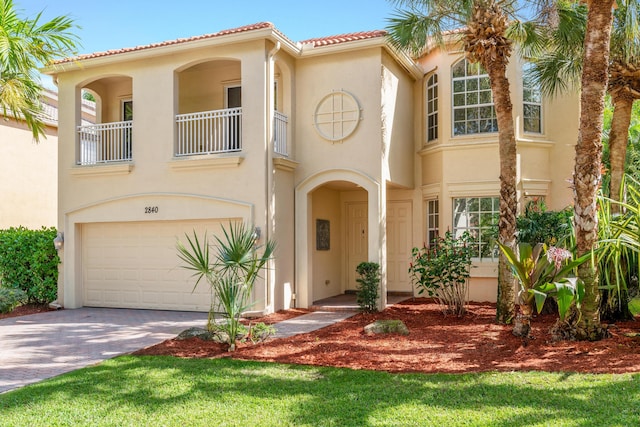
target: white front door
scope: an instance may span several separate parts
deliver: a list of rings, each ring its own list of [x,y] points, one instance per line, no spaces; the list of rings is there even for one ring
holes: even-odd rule
[[[395,201],[387,203],[387,220],[386,224],[387,242],[387,291],[396,292],[412,292],[412,284],[408,273],[409,263],[411,259],[412,239],[412,201]]]
[[[366,202],[360,203],[347,203],[347,281],[346,290],[355,290],[357,285],[356,280],[358,276],[356,272],[357,265],[364,261],[368,261],[368,217],[367,213],[368,207]]]

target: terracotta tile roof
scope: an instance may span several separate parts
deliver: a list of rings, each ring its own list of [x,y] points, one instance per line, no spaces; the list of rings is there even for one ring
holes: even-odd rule
[[[133,47],[111,50],[80,55],[73,57],[66,58],[55,61],[54,64],[59,64],[97,58],[131,52],[173,45],[195,41],[214,38],[232,34],[245,32],[267,28],[271,28],[281,34],[271,22],[261,22],[258,23],[220,31],[215,33],[177,39],[155,43]]]
[[[175,45],[199,40],[210,39],[227,35],[252,31],[262,29],[271,29],[287,40],[288,38],[282,33],[270,22],[262,22],[225,30],[214,33],[190,37],[131,47],[79,55],[74,57],[64,58],[56,61],[52,64],[60,64],[104,57],[125,53],[145,50],[160,47]],[[309,39],[301,42],[303,44],[310,44],[314,47],[333,45],[347,42],[377,38],[386,36],[387,32],[383,30],[376,30],[374,31],[368,31],[351,33],[318,38]]]
[[[374,31],[368,31],[344,34],[326,37],[309,39],[301,42],[301,44],[310,44],[314,47],[325,46],[354,41],[377,38],[386,36],[387,32],[383,30],[376,30]]]

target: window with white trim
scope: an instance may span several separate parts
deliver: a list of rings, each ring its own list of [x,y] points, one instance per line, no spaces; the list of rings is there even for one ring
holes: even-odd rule
[[[427,82],[426,95],[427,93],[427,142],[428,142],[438,139],[438,81],[437,74],[432,74],[429,78]]]
[[[439,237],[439,199],[432,199],[427,201],[427,234],[426,245],[429,246]]]
[[[453,201],[453,231],[455,237],[459,237],[467,230],[473,239],[473,257],[483,260],[496,260],[498,256],[497,237],[497,232],[499,213],[499,197],[470,197],[466,198],[455,198]]]
[[[530,70],[532,67],[532,63],[526,63],[523,67],[523,128],[525,132],[534,133],[542,133],[542,98],[540,86],[530,74]]]
[[[455,64],[452,69],[453,123],[453,136],[483,133],[498,132],[497,120],[494,107],[489,77],[485,70],[477,63],[471,63],[466,59],[462,59]]]

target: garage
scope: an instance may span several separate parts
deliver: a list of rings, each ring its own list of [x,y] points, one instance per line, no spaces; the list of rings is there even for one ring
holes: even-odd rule
[[[91,223],[82,225],[82,250],[83,298],[85,306],[120,308],[130,308],[197,311],[209,311],[211,296],[208,284],[202,281],[194,291],[195,279],[191,277],[192,273],[181,267],[181,262],[177,255],[176,244],[178,238],[186,243],[185,233],[192,236],[194,229],[200,239],[206,231],[212,241],[212,236],[221,233],[221,224],[228,224],[229,220],[214,219],[213,220],[179,221],[120,222],[116,223]]]

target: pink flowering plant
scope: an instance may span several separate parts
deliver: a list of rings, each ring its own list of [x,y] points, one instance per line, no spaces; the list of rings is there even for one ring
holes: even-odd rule
[[[500,248],[511,266],[520,286],[518,294],[518,303],[523,313],[527,314],[534,301],[538,314],[541,310],[547,297],[552,295],[557,301],[560,320],[564,321],[566,315],[574,301],[578,307],[584,295],[584,285],[578,278],[573,276],[574,269],[591,257],[590,253],[572,261],[572,253],[568,250],[552,246],[548,247],[541,242],[534,247],[527,243],[520,243],[517,248],[517,253],[510,248],[499,243]]]

